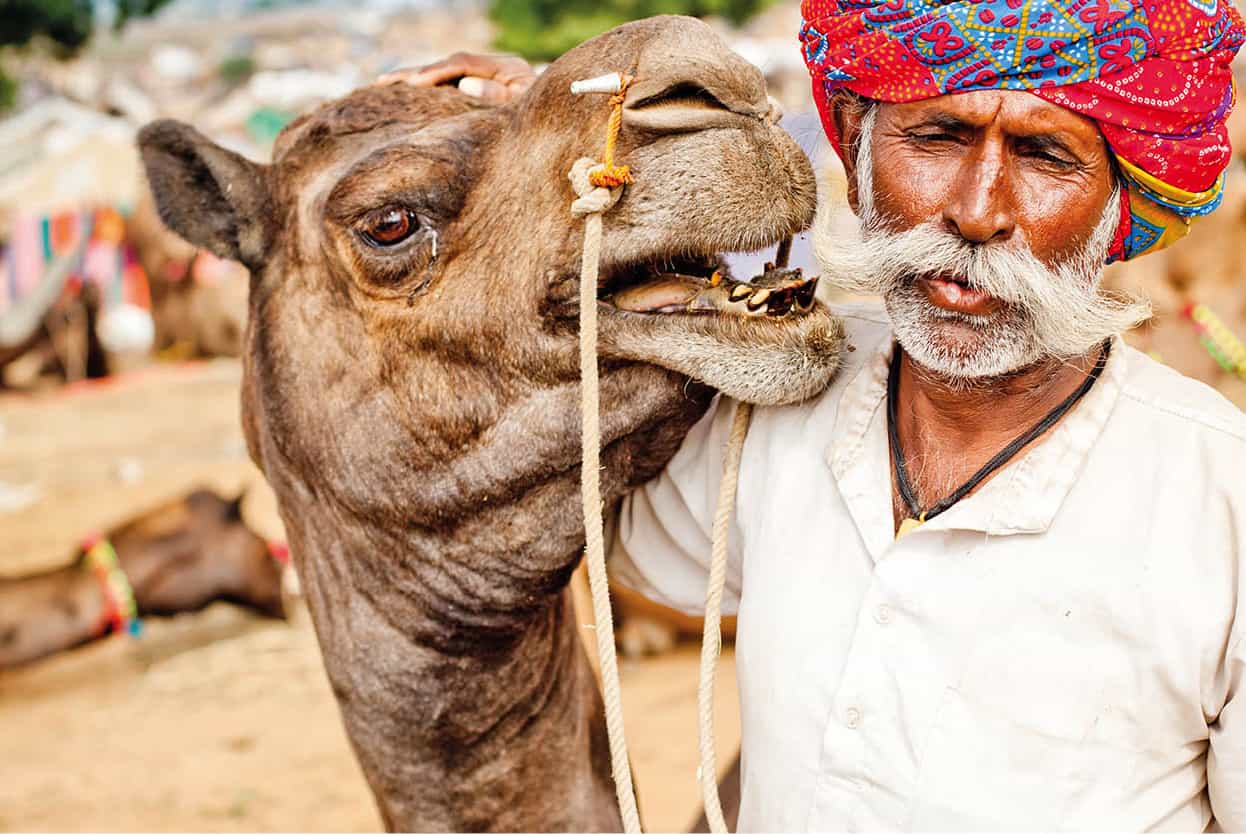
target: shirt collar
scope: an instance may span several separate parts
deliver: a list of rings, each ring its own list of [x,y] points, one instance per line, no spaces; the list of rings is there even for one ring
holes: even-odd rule
[[[1126,372],[1127,352],[1119,337],[1114,337],[1111,354],[1100,378],[1081,401],[1045,436],[1020,454],[972,494],[921,527],[912,536],[938,530],[960,529],[999,535],[1043,532],[1048,528],[1084,468],[1091,449],[1100,436],[1118,400]],[[878,559],[894,542],[891,496],[890,455],[887,437],[885,401],[888,369],[895,342],[889,335],[855,372],[843,391],[826,457],[847,506],[870,553]]]

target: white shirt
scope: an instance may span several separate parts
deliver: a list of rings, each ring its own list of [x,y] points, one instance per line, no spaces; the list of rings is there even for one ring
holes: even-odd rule
[[[829,391],[806,405],[756,410],[745,446],[733,527],[725,609],[738,612],[736,654],[743,736],[741,831],[997,829],[1204,830],[1215,820],[1227,831],[1246,828],[1246,416],[1208,387],[1171,371],[1117,340],[1102,377],[1064,421],[970,496],[901,540],[894,540],[884,399],[891,333],[880,307],[843,310],[853,351]],[[733,403],[722,401],[693,431],[661,477],[629,496],[619,520],[611,566],[615,576],[658,601],[693,613],[703,608],[711,523]]]

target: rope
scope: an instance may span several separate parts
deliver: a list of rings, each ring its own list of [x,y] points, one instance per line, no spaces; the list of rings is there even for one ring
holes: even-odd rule
[[[581,452],[581,495],[586,537],[586,554],[613,776],[625,833],[640,834],[641,828],[627,750],[606,564],[600,484],[600,412],[597,355],[597,294],[602,238],[602,215],[616,204],[625,186],[633,181],[628,166],[615,165],[614,156],[621,127],[625,94],[632,77],[617,74],[573,83],[572,93],[609,91],[611,111],[601,165],[585,157],[575,162],[568,175],[577,198],[571,205],[572,216],[585,218],[579,301],[582,445]],[[717,789],[713,726],[713,695],[716,664],[721,651],[721,606],[727,559],[727,534],[736,494],[742,449],[751,414],[751,405],[739,403],[727,447],[715,519],[698,690],[700,763],[697,771],[707,816],[713,834],[727,834]]]
[[[607,135],[601,168],[592,172],[589,179],[595,187],[613,188],[633,182],[629,166],[624,165],[620,166],[614,164],[614,156],[622,122],[624,101],[628,87],[633,79],[629,76],[620,76],[619,90],[610,99],[611,114],[607,124]]]
[[[581,494],[586,536],[586,557],[594,614],[597,649],[601,667],[603,697],[616,793],[625,833],[638,834],[641,830],[625,737],[619,678],[606,568],[600,483],[600,423],[597,354],[597,287],[602,234],[602,214],[616,203],[622,191],[621,186],[610,189],[592,185],[590,172],[601,168],[593,160],[582,158],[575,163],[569,175],[578,198],[571,206],[572,215],[586,218],[581,269],[579,301],[582,441],[581,472]]]
[[[713,701],[716,667],[721,651],[721,608],[728,553],[727,539],[730,519],[735,503],[743,446],[752,413],[751,405],[742,402],[737,405],[724,455],[724,465],[712,531],[712,548],[706,599],[698,691],[699,763],[697,774],[706,816],[712,834],[725,834],[728,830],[723,816],[718,790],[713,725]]]

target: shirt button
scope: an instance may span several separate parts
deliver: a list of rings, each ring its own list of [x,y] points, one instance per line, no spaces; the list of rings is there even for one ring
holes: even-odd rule
[[[888,604],[881,604],[875,609],[874,618],[879,624],[887,624],[893,621],[893,610]]]
[[[849,729],[855,729],[859,727],[862,716],[861,710],[856,707],[850,707],[845,711],[844,722]]]

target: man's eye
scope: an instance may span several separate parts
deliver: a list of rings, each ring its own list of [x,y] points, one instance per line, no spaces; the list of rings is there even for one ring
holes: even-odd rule
[[[383,248],[396,246],[411,237],[419,227],[419,221],[415,213],[407,209],[393,208],[384,211],[367,219],[360,230],[360,234],[370,245]]]
[[[945,132],[931,132],[927,133],[914,133],[909,136],[919,142],[928,143],[936,143],[955,142],[960,141],[958,137],[952,134]]]
[[[1067,168],[1072,168],[1075,164],[1068,160],[1046,152],[1037,151],[1031,154],[1032,157],[1040,161],[1062,169]]]

